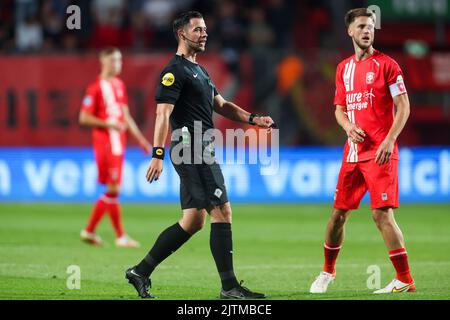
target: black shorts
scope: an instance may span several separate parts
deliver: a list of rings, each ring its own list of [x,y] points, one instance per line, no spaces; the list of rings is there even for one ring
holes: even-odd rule
[[[228,202],[228,198],[223,175],[220,167],[218,163],[206,164],[205,163],[199,164],[176,164],[172,161],[174,167],[180,178],[180,201],[182,209],[191,209],[189,208],[204,209],[213,206],[224,204]]]

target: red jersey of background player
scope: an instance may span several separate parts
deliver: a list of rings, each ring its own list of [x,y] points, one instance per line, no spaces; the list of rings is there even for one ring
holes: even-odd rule
[[[128,104],[126,88],[122,80],[117,77],[113,78],[109,81],[103,79],[99,76],[94,82],[89,85],[82,103],[82,110],[88,112],[101,119],[109,123],[124,124],[125,122],[123,106]],[[104,147],[109,144],[112,155],[120,156],[124,154],[126,139],[126,131],[119,132],[118,130],[93,127],[93,144],[95,149]]]
[[[344,158],[346,162],[356,162],[374,159],[378,148],[387,135],[393,123],[394,117],[394,108],[393,97],[406,93],[402,72],[398,64],[390,57],[374,49],[373,54],[365,60],[357,61],[354,55],[344,60],[337,66],[336,77],[336,91],[333,105],[341,105],[346,107],[348,117],[351,123],[357,123],[366,134],[365,140],[361,143],[355,143],[348,139],[344,149]],[[398,147],[396,141],[391,159],[398,159]]]

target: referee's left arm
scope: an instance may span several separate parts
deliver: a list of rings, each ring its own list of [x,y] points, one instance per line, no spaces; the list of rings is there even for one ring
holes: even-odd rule
[[[227,118],[238,122],[245,123],[251,123],[263,128],[270,128],[274,122],[271,117],[267,116],[256,116],[251,120],[251,113],[243,109],[237,105],[232,102],[226,100],[218,93],[214,98],[214,111],[219,114]]]
[[[156,116],[154,134],[153,156],[146,174],[147,181],[151,182],[158,180],[162,172],[163,168],[164,147],[167,137],[169,129],[169,119],[172,112],[174,108],[174,104],[162,103],[158,103],[156,110]]]

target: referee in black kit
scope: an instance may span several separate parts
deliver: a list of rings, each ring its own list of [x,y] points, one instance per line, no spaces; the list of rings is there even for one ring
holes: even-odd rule
[[[159,236],[150,251],[139,264],[127,270],[126,277],[142,298],[153,298],[147,289],[151,286],[150,275],[159,264],[184,244],[189,238],[203,227],[208,212],[211,220],[210,246],[221,280],[220,298],[249,299],[265,298],[264,294],[253,292],[239,283],[234,273],[232,255],[232,234],[231,227],[232,213],[220,167],[216,162],[206,164],[202,156],[207,149],[214,160],[214,150],[211,145],[212,141],[204,138],[198,142],[194,135],[194,126],[200,125],[202,133],[215,127],[212,120],[213,111],[238,122],[250,123],[269,130],[276,125],[270,117],[257,116],[224,99],[217,91],[206,70],[196,62],[197,53],[204,52],[207,36],[207,29],[202,15],[194,10],[180,15],[173,23],[173,30],[178,43],[177,52],[161,73],[161,79],[156,92],[157,105],[155,126],[153,156],[147,172],[147,181],[157,181],[163,171],[164,147],[169,127],[169,118],[172,129],[171,160],[180,178],[180,196],[182,211],[182,217],[178,222],[164,230]],[[201,143],[200,153],[194,155],[195,143]],[[183,157],[181,163],[177,157]],[[178,155],[174,150],[181,150]]]

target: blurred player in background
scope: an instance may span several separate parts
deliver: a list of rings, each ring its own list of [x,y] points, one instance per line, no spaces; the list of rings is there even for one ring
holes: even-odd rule
[[[95,233],[95,229],[105,213],[108,212],[116,235],[115,245],[119,247],[138,247],[139,243],[128,236],[124,231],[121,219],[121,210],[118,197],[119,195],[122,176],[122,170],[126,141],[126,133],[128,129],[143,149],[145,153],[149,153],[151,146],[138,128],[129,112],[126,88],[122,80],[117,77],[120,73],[122,68],[122,54],[117,48],[107,48],[100,52],[101,73],[95,81],[89,85],[83,101],[79,119],[79,124],[93,127],[93,145],[98,171],[98,182],[106,185],[106,191],[96,202],[86,228],[82,230],[80,235],[82,240],[95,245],[99,245],[103,243],[100,237]]]
[[[373,13],[364,8],[350,10],[346,15],[345,20],[349,36],[353,39],[355,54],[341,62],[337,67],[336,76],[336,90],[334,102],[337,122],[347,132],[348,140],[345,146],[342,164],[337,183],[333,211],[327,226],[324,248],[325,256],[324,269],[310,287],[310,293],[324,293],[336,275],[335,262],[344,239],[344,225],[351,211],[357,209],[364,194],[369,191],[373,218],[388,248],[390,258],[397,273],[396,278],[384,288],[374,293],[391,293],[416,291],[414,281],[410,273],[403,235],[395,220],[393,209],[398,207],[398,147],[396,141],[409,116],[410,107],[401,69],[394,60],[373,48],[375,21],[375,17]],[[397,112],[394,111],[394,104],[397,108]]]

